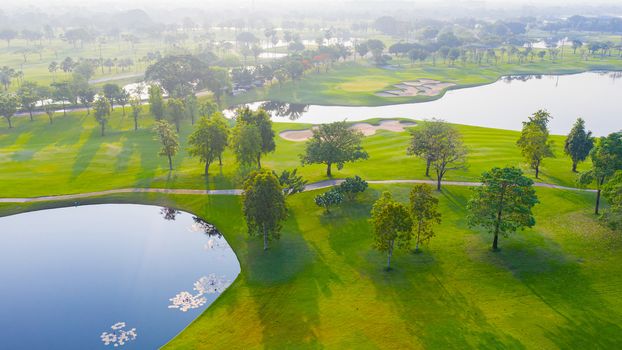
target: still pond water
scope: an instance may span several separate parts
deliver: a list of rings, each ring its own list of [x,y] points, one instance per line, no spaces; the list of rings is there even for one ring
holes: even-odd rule
[[[504,77],[491,84],[448,91],[443,97],[435,101],[374,107],[327,106],[315,105],[285,104],[274,102],[258,102],[249,105],[254,108],[264,106],[267,110],[271,110],[275,121],[292,121],[317,124],[343,120],[358,121],[373,118],[394,118],[399,117],[417,119],[439,118],[454,123],[514,130],[519,130],[522,126],[521,122],[538,109],[547,109],[554,118],[549,125],[553,134],[566,134],[578,116],[584,118],[589,129],[599,136],[622,129],[622,111],[620,104],[622,100],[622,74],[618,72],[589,72],[579,74],[555,76],[551,75],[513,76]]]
[[[0,349],[156,349],[175,336],[213,302],[240,272],[238,260],[228,244],[211,225],[187,213],[152,206],[107,204],[55,209],[21,214],[0,218],[0,282]]]

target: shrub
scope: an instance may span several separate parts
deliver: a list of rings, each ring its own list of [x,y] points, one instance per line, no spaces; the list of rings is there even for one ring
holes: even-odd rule
[[[317,195],[315,198],[315,203],[319,206],[324,208],[327,213],[331,212],[330,211],[330,207],[340,204],[343,200],[343,196],[341,192],[334,188],[324,193]]]

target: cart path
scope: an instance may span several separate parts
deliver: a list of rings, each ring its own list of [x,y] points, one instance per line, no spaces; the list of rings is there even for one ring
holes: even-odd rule
[[[52,201],[71,200],[75,200],[90,197],[129,193],[157,193],[183,195],[242,195],[244,190],[238,189],[221,189],[211,190],[189,189],[148,188],[122,188],[109,190],[74,194],[45,196],[25,198],[0,198],[0,203],[26,203]],[[370,184],[425,184],[436,185],[436,180],[372,180],[366,181]],[[304,191],[310,191],[332,187],[340,184],[344,180],[340,179],[334,179],[317,182],[306,185]],[[574,191],[595,192],[595,190],[569,187],[545,183],[534,183],[534,186],[539,187],[549,188]],[[444,186],[479,186],[482,184],[478,182],[443,181]]]

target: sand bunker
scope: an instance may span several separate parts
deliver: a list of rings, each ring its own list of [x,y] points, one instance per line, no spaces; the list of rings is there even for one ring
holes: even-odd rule
[[[441,93],[445,89],[455,85],[454,83],[442,82],[430,79],[420,79],[413,81],[409,81],[394,85],[398,89],[394,90],[388,90],[376,93],[377,96],[386,97],[401,97],[424,96],[435,96]]]
[[[395,132],[399,132],[404,131],[406,127],[410,127],[416,125],[414,122],[401,122],[397,120],[383,120],[378,125],[374,125],[367,123],[356,123],[349,127],[360,131],[366,136],[369,136],[375,134],[377,130],[385,130]],[[296,130],[283,131],[279,135],[284,139],[289,141],[300,142],[305,141],[312,137],[312,130],[318,127],[313,127],[312,129]]]

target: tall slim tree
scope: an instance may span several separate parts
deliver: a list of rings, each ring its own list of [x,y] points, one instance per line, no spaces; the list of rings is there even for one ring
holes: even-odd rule
[[[173,127],[170,123],[164,120],[160,120],[155,123],[153,130],[156,134],[155,139],[160,142],[162,146],[159,153],[160,156],[165,156],[168,158],[169,170],[173,170],[173,166],[172,159],[177,153],[179,148],[178,136]]]
[[[282,226],[282,222],[286,219],[287,213],[285,198],[282,188],[277,178],[273,173],[266,171],[253,172],[244,183],[243,208],[244,215],[247,223],[248,231],[251,236],[258,235],[263,236],[263,247],[264,251],[268,249],[268,243],[270,239],[279,239]]]
[[[100,125],[101,129],[101,136],[104,136],[105,132],[105,126],[108,122],[108,118],[111,111],[111,107],[110,103],[106,97],[102,96],[96,100],[93,107],[94,111],[94,116],[96,120]]]
[[[579,162],[585,161],[594,145],[594,140],[591,131],[586,131],[585,126],[585,122],[582,118],[578,118],[566,139],[564,147],[564,152],[572,158],[572,171],[577,173],[577,166]]]
[[[302,164],[326,164],[326,175],[332,177],[332,165],[335,164],[340,171],[347,162],[353,162],[360,159],[368,159],[368,154],[363,149],[361,145],[363,134],[359,131],[349,128],[345,121],[343,122],[335,122],[328,124],[322,124],[317,129],[313,129],[313,134],[310,140],[306,142],[305,153],[300,156]]]
[[[374,204],[371,211],[371,222],[373,229],[375,240],[374,245],[377,250],[387,253],[387,270],[391,269],[391,260],[395,245],[397,243],[398,248],[408,248],[412,235],[412,220],[408,209],[405,205],[394,200],[389,192],[384,192],[381,197]]]
[[[209,168],[213,161],[220,158],[225,149],[228,144],[228,136],[229,132],[227,124],[223,116],[218,113],[208,117],[203,117],[199,119],[192,134],[189,137],[189,151],[190,156],[199,158],[201,162],[205,163],[205,176],[208,176]]]
[[[511,168],[494,168],[488,172],[484,172],[481,179],[482,185],[474,189],[474,194],[467,207],[468,213],[468,222],[471,227],[481,227],[493,234],[494,238],[492,246],[493,251],[498,249],[498,235],[507,235],[525,227],[531,227],[535,225],[535,220],[532,213],[532,208],[539,202],[533,187],[533,181],[523,175],[521,169]]]
[[[148,91],[149,95],[149,99],[150,111],[154,116],[157,121],[161,120],[164,116],[164,105],[163,92],[160,86],[154,84],[149,86]]]
[[[117,102],[116,98],[120,95],[121,89],[119,85],[111,83],[108,83],[103,86],[102,90],[103,94],[108,100],[111,106],[111,110],[114,110],[114,104],[119,102]]]
[[[440,191],[442,181],[447,172],[454,170],[464,169],[466,166],[467,149],[463,143],[461,134],[454,127],[448,126],[442,126],[442,131],[432,137],[431,146],[429,156],[431,168],[434,169],[437,183],[437,190]]]
[[[236,110],[236,123],[240,124],[253,125],[259,133],[260,139],[260,147],[255,150],[257,166],[261,169],[261,158],[262,154],[267,154],[273,152],[276,146],[274,140],[275,134],[272,128],[272,123],[269,114],[262,109],[255,111],[250,110],[250,108],[247,107]]]
[[[169,98],[167,105],[167,113],[168,119],[172,121],[176,128],[176,130],[179,134],[181,122],[185,115],[185,109],[184,104],[182,99],[176,98]]]
[[[141,104],[141,100],[139,96],[133,96],[129,99],[129,103],[132,111],[132,114],[134,122],[134,130],[137,131],[138,129],[138,122],[142,108]]]
[[[531,116],[527,122],[523,122],[523,128],[517,144],[520,148],[523,156],[529,163],[530,167],[535,170],[535,177],[539,179],[540,165],[545,158],[554,157],[553,148],[553,141],[549,139],[548,121],[552,118],[549,113],[543,110],[539,110]]]
[[[232,142],[232,147],[238,162],[242,165],[247,166],[257,161],[256,160],[257,150],[261,149],[261,136],[259,130],[255,125],[243,123],[236,123],[233,129]]]
[[[610,134],[606,137],[602,137],[598,139],[595,147],[591,150],[590,155],[592,163],[592,168],[588,171],[581,173],[579,180],[580,183],[585,185],[595,183],[597,190],[595,209],[595,214],[598,215],[599,211],[602,188],[607,182],[618,170],[622,170],[622,131]]]
[[[416,184],[410,192],[410,211],[413,223],[413,231],[416,241],[415,252],[418,252],[420,243],[431,239],[435,234],[433,226],[441,222],[441,214],[438,210],[438,206],[439,200],[432,195],[432,188],[426,184]]]

